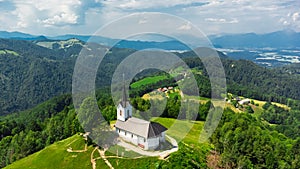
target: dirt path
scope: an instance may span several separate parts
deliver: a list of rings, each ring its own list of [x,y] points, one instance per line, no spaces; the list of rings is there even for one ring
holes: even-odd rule
[[[173,146],[173,148],[172,149],[161,152],[159,151],[146,151],[139,148],[135,146],[125,142],[121,140],[118,144],[119,145],[126,148],[127,149],[134,151],[144,156],[135,157],[134,159],[141,158],[142,158],[145,156],[158,156],[162,159],[163,159],[168,156],[172,153],[178,150],[178,145],[175,139],[167,135],[166,136],[170,141],[170,142]],[[126,157],[114,156],[105,156],[105,153],[106,149],[102,150],[98,148],[100,147],[95,147],[93,151],[92,151],[90,155],[90,159],[92,166],[93,169],[96,169],[96,160],[101,159],[103,159],[106,164],[110,169],[114,169],[114,168],[110,162],[109,163],[108,158],[115,158],[126,159]],[[69,152],[75,152],[79,153],[86,152],[88,149],[87,142],[86,142],[83,150],[74,150],[70,147],[66,150]],[[101,157],[94,158],[94,154],[96,151],[96,149],[100,156]],[[67,146],[69,146],[74,142],[77,140],[73,141]],[[87,139],[85,138],[84,138],[85,140]]]
[[[105,155],[105,151],[107,150],[100,150],[99,147],[95,147],[93,151],[91,152],[90,157],[90,161],[92,165],[92,168],[95,169],[96,169],[96,160],[102,158],[110,169],[114,169],[110,162],[107,159]],[[79,153],[86,152],[88,150],[87,141],[87,137],[86,133],[85,135],[82,134],[84,138],[83,138],[86,142],[85,141],[84,149],[82,150],[73,150],[72,147],[69,147],[67,150],[67,152],[72,152]],[[100,155],[100,157],[94,158],[94,154],[96,150],[97,150],[97,151]],[[70,143],[67,145],[69,146],[73,143],[79,139],[75,139],[77,140],[74,140]],[[118,158],[117,156],[114,158]]]
[[[88,148],[87,147],[87,135],[82,133],[79,135],[83,135],[85,141],[85,145],[83,150],[73,150],[72,147],[70,147],[66,150],[69,152],[86,152]],[[76,140],[74,140],[70,143],[66,146],[69,146],[74,143],[74,142],[78,140],[77,138]]]
[[[81,152],[86,152],[87,150],[87,144],[85,144],[85,146],[83,150],[73,150],[72,147],[70,147],[66,150],[69,152],[78,152],[76,153]]]
[[[110,169],[114,169],[114,168],[111,164],[107,159],[105,155],[105,151],[107,150],[103,150],[97,149],[102,159],[103,159]]]
[[[95,169],[96,169],[96,159],[92,158],[94,157],[94,152],[99,148],[97,147],[92,151],[91,155],[90,159],[91,157],[92,168]]]
[[[74,142],[78,140],[79,139],[76,139],[71,142],[72,143],[67,144],[67,146],[69,146],[74,143]]]

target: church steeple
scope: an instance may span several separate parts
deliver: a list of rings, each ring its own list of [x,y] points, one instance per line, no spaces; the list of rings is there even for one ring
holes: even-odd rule
[[[124,108],[126,108],[127,98],[125,84],[125,80],[124,76],[125,76],[123,73],[123,90],[121,103]]]
[[[122,97],[120,102],[117,108],[117,120],[124,121],[126,121],[128,118],[132,117],[132,107],[129,101],[128,100],[126,92],[125,84],[124,73],[123,75],[123,82]]]

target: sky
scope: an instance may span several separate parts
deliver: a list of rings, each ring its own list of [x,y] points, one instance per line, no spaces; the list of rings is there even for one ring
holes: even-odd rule
[[[78,34],[85,35],[92,34],[102,27],[124,16],[135,13],[146,12],[159,12],[174,15],[190,21],[194,25],[208,35],[230,33],[247,33],[251,32],[258,33],[265,33],[288,29],[300,32],[300,0],[213,0],[211,1],[201,0],[110,0],[0,0],[0,31],[18,31],[38,35],[46,35],[50,36],[66,34]],[[126,23],[122,26],[126,29]]]

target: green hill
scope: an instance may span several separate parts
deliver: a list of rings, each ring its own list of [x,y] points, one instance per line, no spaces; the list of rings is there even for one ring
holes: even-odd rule
[[[9,165],[4,168],[9,169],[27,168],[36,169],[41,169],[39,168],[47,169],[64,168],[62,169],[87,168],[92,168],[91,157],[96,159],[96,168],[109,168],[96,150],[94,154],[93,152],[96,146],[88,146],[85,152],[85,141],[81,135],[77,134],[76,135],[55,143],[51,145],[46,147],[40,151],[28,156]],[[176,121],[176,119],[162,118],[156,118],[152,120],[159,122],[169,128],[176,122],[175,127],[173,127],[166,133],[177,140],[184,137],[183,141],[189,145],[198,145],[199,135],[203,125],[203,122],[193,122],[182,120]],[[157,168],[157,166],[170,166],[170,164],[164,160],[160,160],[156,157],[144,157],[136,159],[132,159],[116,157],[112,152],[105,152],[106,156],[111,156],[108,160],[113,166],[115,168]],[[66,150],[71,148],[74,151],[84,151],[82,152],[69,152]],[[183,153],[179,151],[172,156],[178,156],[178,153],[181,154]],[[119,150],[125,149],[117,146]],[[183,145],[180,145],[180,149],[181,149]],[[117,148],[114,145],[113,149]],[[175,157],[170,156],[171,159]],[[189,131],[189,127],[191,130]]]
[[[66,151],[70,146],[74,150],[83,150],[85,145],[83,138],[79,135],[75,135],[71,137],[48,146],[42,150],[18,161],[4,168],[11,169],[24,168],[39,169],[44,168],[42,169],[59,168],[69,169],[78,168],[90,168],[92,167],[90,161],[90,155],[93,149],[92,145],[88,147],[87,151],[80,153],[71,153]]]
[[[1,68],[0,75],[0,115],[6,114],[34,107],[36,105],[51,98],[62,94],[71,92],[72,76],[75,62],[78,55],[82,48],[84,43],[78,40],[73,39],[66,41],[44,41],[35,43],[30,41],[7,39],[0,39],[0,64]],[[232,93],[257,99],[287,103],[286,98],[299,99],[300,93],[298,85],[299,83],[299,66],[295,64],[289,67],[273,69],[268,69],[259,66],[252,62],[243,60],[230,60],[225,55],[220,53],[225,70],[228,90]],[[96,81],[96,87],[110,86],[112,76],[116,68],[122,60],[134,52],[136,50],[120,48],[113,48],[108,53],[100,64]],[[200,96],[209,97],[210,91],[210,85],[207,73],[201,61],[192,52],[174,53],[182,58],[193,71],[200,86]],[[156,71],[146,70],[143,75],[151,75],[152,77],[132,84],[132,92],[136,95],[142,95],[149,92],[158,87],[158,85],[165,86],[174,84],[174,79],[164,76],[152,76]],[[107,48],[98,44],[94,48]]]

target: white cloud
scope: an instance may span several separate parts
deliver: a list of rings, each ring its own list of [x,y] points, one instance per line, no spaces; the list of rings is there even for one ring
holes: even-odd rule
[[[298,21],[299,17],[299,12],[295,12],[292,16],[292,19],[294,22]]]
[[[190,23],[186,23],[188,24],[181,25],[178,29],[179,30],[191,30],[191,28],[192,28]]]
[[[238,23],[239,21],[235,18],[234,18],[230,20],[229,20],[222,18],[205,18],[205,21],[213,22],[224,23]]]
[[[104,4],[111,7],[118,8],[124,10],[138,10],[152,8],[165,8],[180,5],[185,5],[202,2],[204,3],[208,1],[202,0],[184,0],[186,1],[178,0],[107,0],[102,2]]]
[[[300,12],[290,12],[285,16],[284,16],[279,19],[279,23],[280,23],[285,26],[291,28],[289,29],[294,29],[299,31],[300,29]]]
[[[234,0],[214,0],[210,1],[204,0],[188,0],[184,1],[180,0],[111,0],[39,0],[0,0],[0,29],[12,31],[22,31],[30,33],[47,34],[63,34],[72,32],[83,34],[91,33],[106,24],[123,16],[136,12],[164,12],[185,18],[208,34],[221,33],[230,33],[253,32],[261,33],[274,31],[287,28],[291,28],[300,31],[300,13],[299,11],[300,1],[289,0],[273,1]],[[188,30],[190,25],[182,25],[176,29]],[[144,25],[147,21],[143,19],[137,22]],[[1,5],[9,2],[9,6]]]
[[[144,24],[148,22],[145,18],[140,20],[139,20],[138,24]]]
[[[52,18],[48,18],[40,21],[41,20],[37,20],[39,21],[45,24],[47,25],[45,26],[53,25],[70,24],[76,24],[79,17],[79,16],[75,15],[77,14],[71,13],[61,13],[61,14],[53,16]]]
[[[12,28],[27,28],[35,26],[41,26],[39,27],[48,26],[62,26],[72,24],[79,24],[81,20],[80,19],[84,13],[81,9],[83,3],[79,0],[50,0],[52,1],[44,0],[29,0],[25,1],[17,0],[11,0],[14,4],[15,8],[11,13],[17,21],[17,25],[11,25]]]

